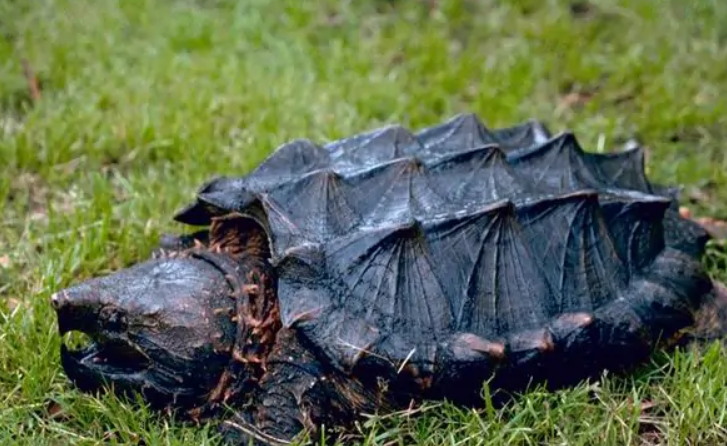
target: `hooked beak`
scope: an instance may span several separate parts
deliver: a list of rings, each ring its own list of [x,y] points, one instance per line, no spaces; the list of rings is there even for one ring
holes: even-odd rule
[[[95,290],[96,280],[92,280],[54,294],[51,298],[51,304],[57,314],[59,332],[62,337],[71,332],[80,332],[91,338],[90,345],[76,349],[71,349],[62,341],[60,354],[63,367],[71,381],[83,391],[96,391],[109,381],[115,384],[116,381],[139,382],[143,381],[143,373],[151,367],[151,361],[143,351],[131,341],[124,332],[113,333],[107,331],[102,327],[98,313],[102,307],[99,291]]]
[[[191,252],[187,255],[151,259],[105,276],[91,279],[54,294],[49,301],[57,315],[59,331],[62,337],[71,332],[80,332],[90,339],[89,345],[73,350],[64,342],[60,348],[61,362],[68,378],[83,392],[110,391],[123,394],[140,394],[154,406],[198,404],[217,383],[230,361],[237,326],[231,317],[235,303],[232,282],[240,273],[234,259],[211,253]]]

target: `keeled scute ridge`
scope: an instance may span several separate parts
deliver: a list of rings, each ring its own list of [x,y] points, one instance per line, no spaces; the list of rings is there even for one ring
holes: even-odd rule
[[[512,352],[531,352],[547,350],[550,343],[578,344],[585,326],[598,326],[602,336],[609,336],[612,313],[637,312],[628,301],[635,292],[649,306],[649,298],[667,300],[683,290],[663,290],[649,278],[662,262],[682,262],[681,270],[696,271],[691,259],[678,253],[699,250],[703,239],[686,241],[677,234],[690,226],[673,212],[673,197],[659,194],[644,175],[642,149],[610,154],[585,153],[571,132],[552,136],[542,124],[533,121],[507,129],[487,130],[474,114],[466,114],[414,134],[399,126],[386,127],[320,146],[301,139],[280,147],[247,177],[217,179],[201,188],[196,202],[176,215],[179,221],[191,224],[208,224],[214,216],[255,206],[264,209],[279,275],[279,296],[284,324],[297,325],[342,368],[355,367],[361,359],[378,357],[418,364],[435,364],[437,356],[460,362],[463,350],[483,357],[474,362],[498,355],[484,348],[496,340]],[[678,286],[697,287],[699,280],[686,279]],[[544,330],[542,336],[527,334],[534,330]]]
[[[632,189],[651,195],[652,190],[639,163],[633,164],[631,160],[643,160],[641,149],[614,154],[586,154],[581,148],[573,135],[567,132],[553,137],[542,124],[534,121],[501,130],[487,130],[474,114],[465,114],[414,134],[399,126],[390,126],[319,146],[303,138],[280,146],[254,171],[242,178],[221,178],[213,180],[200,189],[197,202],[177,215],[176,220],[190,224],[207,225],[213,216],[233,210],[241,211],[258,200],[266,206],[276,206],[289,228],[280,228],[283,232],[299,228],[308,242],[318,243],[354,229],[359,225],[395,225],[413,218],[426,220],[505,199],[521,202],[529,198],[566,193],[583,189],[614,190]],[[334,221],[321,210],[329,206],[341,213]],[[275,243],[278,254],[300,242]],[[326,183],[329,193],[320,197],[321,180]],[[273,237],[279,233],[272,227]]]

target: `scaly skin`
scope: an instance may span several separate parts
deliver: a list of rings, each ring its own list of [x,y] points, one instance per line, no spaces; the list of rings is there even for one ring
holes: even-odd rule
[[[96,338],[99,347],[79,353],[63,351],[64,365],[69,376],[81,389],[95,391],[104,388],[104,378],[126,393],[141,392],[157,407],[169,410],[180,410],[180,414],[198,421],[216,415],[226,404],[240,411],[221,426],[224,437],[230,444],[287,444],[293,439],[307,434],[316,437],[324,425],[329,432],[350,425],[362,414],[392,409],[384,393],[369,389],[320,360],[307,348],[294,330],[283,328],[280,320],[274,269],[265,259],[266,252],[253,243],[243,250],[238,246],[207,243],[205,232],[191,236],[165,238],[151,260],[119,274],[92,280],[54,295],[52,302],[58,312],[61,331],[84,330]],[[137,340],[142,337],[178,358],[187,357],[186,364],[178,364],[178,377],[171,381],[163,379],[169,370],[157,372],[155,350],[145,351],[149,361],[135,370],[121,368],[112,372],[117,363],[107,363],[94,353],[115,342],[116,336],[128,343],[124,348],[128,352],[142,349]],[[138,315],[124,314],[130,321],[123,332],[112,332],[103,327],[88,329],[98,321],[91,315],[110,307],[141,311]],[[177,338],[158,337],[159,330],[133,332],[138,327],[176,327],[187,333],[182,345]],[[191,308],[198,315],[198,324],[210,334],[205,338],[194,334],[183,310]],[[197,286],[177,289],[178,285],[194,277],[191,268],[199,268],[198,275],[205,271],[206,281]],[[177,302],[159,311],[150,297],[167,293]],[[206,352],[214,352],[216,359],[214,365],[204,356],[198,359],[186,349],[195,344]],[[196,387],[194,375],[207,368],[207,389]],[[221,219],[216,228],[229,236],[234,219]],[[215,280],[210,265],[218,269],[219,278]]]
[[[278,334],[275,346],[266,362],[266,372],[262,376],[255,399],[255,405],[223,423],[222,430],[226,440],[232,444],[246,445],[250,440],[254,440],[256,445],[287,445],[294,439],[308,436],[315,439],[324,427],[329,434],[336,430],[349,427],[363,414],[391,410],[390,404],[383,392],[373,391],[364,387],[354,378],[348,377],[332,369],[321,361],[303,345],[295,331],[283,328]]]

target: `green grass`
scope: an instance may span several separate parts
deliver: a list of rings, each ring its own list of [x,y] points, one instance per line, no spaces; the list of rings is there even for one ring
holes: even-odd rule
[[[82,0],[3,1],[0,8],[0,200],[3,204],[0,250],[0,444],[52,445],[113,443],[159,445],[214,444],[214,428],[186,426],[106,395],[98,399],[76,392],[68,384],[58,363],[59,340],[47,299],[52,291],[87,277],[108,272],[147,256],[161,232],[181,230],[170,218],[173,212],[191,199],[198,185],[215,174],[244,174],[281,143],[296,137],[327,140],[395,121],[417,129],[466,110],[477,112],[488,125],[500,126],[531,118],[543,119],[554,130],[573,129],[586,150],[608,150],[630,137],[637,137],[649,147],[648,172],[655,181],[683,185],[695,213],[727,217],[727,89],[727,4],[716,0],[592,0],[588,9],[557,0],[413,1],[296,1],[156,0],[102,1]],[[727,440],[727,371],[725,350],[716,346],[706,351],[660,356],[637,373],[551,394],[535,390],[504,409],[476,412],[445,406],[427,406],[420,417],[397,416],[366,422],[356,440],[368,444],[571,444],[724,444]],[[26,59],[41,81],[42,100],[30,101],[20,60]],[[724,254],[715,249],[709,265],[716,277],[726,278]]]

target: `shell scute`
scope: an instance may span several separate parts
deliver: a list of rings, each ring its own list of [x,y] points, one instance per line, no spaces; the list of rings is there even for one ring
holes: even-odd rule
[[[376,357],[394,365],[404,360],[419,364],[415,370],[439,370],[430,363],[468,357],[491,361],[491,355],[465,351],[469,344],[451,341],[470,335],[488,345],[503,345],[504,352],[526,352],[522,359],[510,358],[517,365],[560,357],[600,344],[613,346],[640,337],[618,336],[613,332],[674,327],[684,321],[679,317],[686,293],[701,293],[702,278],[689,262],[703,252],[706,235],[676,213],[676,196],[672,190],[649,182],[644,172],[644,153],[638,148],[614,154],[586,153],[570,131],[554,135],[541,123],[533,121],[502,129],[487,129],[474,114],[464,114],[415,133],[395,125],[320,145],[301,139],[278,148],[261,166],[245,177],[219,179],[204,186],[195,203],[178,215],[178,220],[199,225],[227,211],[245,212],[254,202],[263,209],[279,279],[278,296],[285,325],[297,327],[334,362],[349,370]],[[488,366],[473,364],[473,370],[489,370]]]

